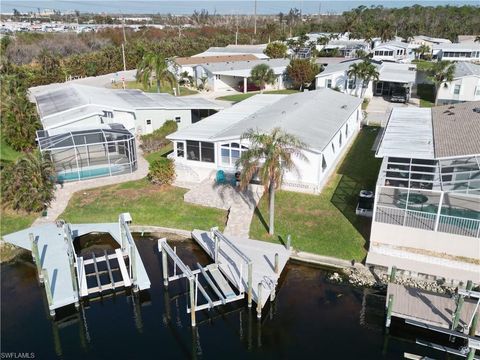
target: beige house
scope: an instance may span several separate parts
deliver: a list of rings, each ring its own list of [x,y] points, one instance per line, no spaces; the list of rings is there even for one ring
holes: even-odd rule
[[[383,159],[376,187],[369,253],[366,261],[368,265],[390,268],[394,266],[410,273],[427,275],[454,282],[471,280],[480,284],[480,101],[431,108],[394,108],[388,121],[376,155]]]

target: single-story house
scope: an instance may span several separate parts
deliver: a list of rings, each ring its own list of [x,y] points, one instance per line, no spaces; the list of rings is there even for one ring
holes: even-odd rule
[[[370,50],[370,44],[363,40],[350,40],[330,40],[327,44],[323,46],[321,45],[317,45],[317,49],[321,50],[325,50],[326,52],[330,52],[338,50],[340,56],[349,58],[354,57],[357,51],[360,50],[367,52],[371,51]]]
[[[461,61],[480,62],[480,43],[471,42],[469,43],[466,42],[464,43],[442,44],[433,46],[432,54],[434,59],[442,60],[457,61]]]
[[[252,60],[244,61],[222,62],[197,65],[194,69],[196,83],[199,83],[201,78],[207,78],[207,88],[212,91],[230,90],[234,90],[246,92],[249,90],[249,78],[252,70],[256,65],[265,64],[269,66],[274,72],[276,76],[275,84],[266,86],[267,89],[285,89],[285,72],[290,60],[286,59],[267,59],[263,60]],[[252,90],[258,90],[255,86]]]
[[[248,45],[235,45],[231,44],[224,47],[211,47],[205,51],[198,54],[192,56],[195,57],[219,56],[236,55],[254,55],[258,59],[267,59],[269,58],[264,52],[268,44]]]
[[[122,125],[133,134],[148,134],[161,127],[166,120],[175,120],[181,128],[196,122],[223,108],[216,103],[197,97],[191,98],[177,97],[164,93],[145,93],[139,90],[117,90],[69,83],[71,84],[60,84],[56,87],[49,87],[43,91],[37,91],[32,95],[44,130],[60,129],[75,129],[90,128],[107,124],[117,123]]]
[[[404,42],[396,41],[389,41],[389,42],[378,44],[373,50],[373,59],[376,60],[386,61],[405,62],[409,62],[415,58],[414,50],[418,45],[409,44]]]
[[[413,37],[410,41],[411,44],[418,45],[426,45],[430,47],[431,49],[434,45],[447,44],[451,44],[451,42],[449,39],[432,37],[428,36],[420,35],[418,35]]]
[[[376,157],[383,158],[376,185],[369,251],[366,261],[368,266],[378,266],[390,269],[394,266],[398,269],[415,274],[432,275],[437,278],[455,282],[472,280],[475,284],[480,282],[480,266],[478,262],[480,250],[480,101],[425,108],[407,107],[393,108],[376,151]]]
[[[187,72],[189,76],[194,76],[194,67],[198,65],[205,64],[210,64],[222,62],[246,61],[259,59],[255,55],[251,54],[238,54],[234,55],[217,55],[203,56],[181,57],[175,57],[170,59],[170,70],[178,76],[183,72]]]
[[[177,180],[184,182],[199,182],[209,178],[218,170],[223,170],[228,173],[234,173],[242,170],[237,168],[236,162],[244,151],[248,150],[249,142],[240,139],[247,130],[252,129],[266,133],[277,127],[281,128],[286,132],[296,136],[308,146],[304,153],[306,160],[298,158],[294,160],[299,172],[287,172],[284,176],[283,187],[294,191],[319,193],[327,179],[358,132],[362,118],[361,99],[329,89],[323,89],[289,95],[277,94],[261,94],[251,97],[197,123],[179,130],[166,137],[174,142],[174,152],[170,155],[175,161]]]
[[[456,63],[455,68],[454,80],[450,82],[444,82],[439,88],[437,94],[437,104],[443,105],[468,101],[480,101],[480,64],[474,64],[469,62],[461,61]]]
[[[357,64],[363,62],[360,58],[326,66],[325,70],[320,73],[316,76],[316,88],[332,88],[340,91],[344,93],[356,96],[361,96],[363,92],[363,97],[370,98],[373,96],[387,96],[391,95],[393,89],[397,87],[408,87],[410,91],[416,80],[416,66],[412,64],[405,64],[375,61],[370,62],[375,65],[379,73],[379,81],[371,81],[365,85],[362,80],[349,77],[348,72],[352,64]]]

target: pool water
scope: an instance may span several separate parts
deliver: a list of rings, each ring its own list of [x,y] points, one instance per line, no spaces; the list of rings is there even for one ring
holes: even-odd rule
[[[102,176],[110,175],[110,167],[103,167],[101,168],[93,168],[85,169],[78,171],[74,171],[68,172],[64,171],[57,173],[57,181],[62,182],[75,181],[73,180],[85,179]],[[112,174],[123,170],[123,167],[119,166],[112,166],[111,169]]]
[[[183,281],[172,282],[167,290],[162,286],[161,259],[158,253],[156,239],[148,237],[136,237],[137,245],[152,283],[152,288],[136,297],[127,294],[120,294],[84,304],[79,312],[72,308],[56,315],[64,321],[53,322],[47,314],[43,289],[37,283],[35,269],[28,256],[25,261],[1,265],[1,352],[33,352],[36,359],[262,359],[402,359],[405,351],[441,359],[448,358],[442,353],[414,344],[415,337],[432,340],[428,332],[407,326],[394,320],[389,336],[385,334],[383,325],[385,296],[369,290],[331,283],[327,280],[328,272],[321,269],[295,264],[288,264],[281,278],[276,300],[264,309],[262,321],[257,321],[255,310],[249,311],[244,303],[235,303],[197,314],[198,327],[192,331],[189,316],[186,312],[186,287]],[[180,257],[191,267],[197,262],[204,264],[210,262],[203,251],[191,240],[171,242]],[[91,242],[87,241],[82,244],[91,247]]]

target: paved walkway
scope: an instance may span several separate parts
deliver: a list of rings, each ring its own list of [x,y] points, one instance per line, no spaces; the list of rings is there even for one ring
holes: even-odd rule
[[[370,100],[366,110],[368,120],[369,124],[385,124],[389,116],[392,109],[396,107],[419,107],[419,99],[412,97],[407,104],[399,103],[393,103],[386,100],[380,96],[373,96]]]
[[[225,235],[245,238],[249,238],[249,233],[250,225],[254,211],[264,191],[263,187],[258,185],[250,185],[248,189],[244,191],[240,191],[236,188],[230,185],[218,185],[210,178],[205,180],[184,195],[184,201],[195,204],[229,210],[227,224],[224,233]]]
[[[98,187],[142,179],[147,176],[149,168],[148,162],[144,159],[143,154],[139,148],[137,148],[138,160],[138,169],[132,173],[121,175],[98,178],[74,182],[64,184],[62,189],[58,184],[55,193],[55,198],[48,209],[46,217],[39,217],[34,221],[33,225],[38,225],[53,222],[63,213],[67,206],[70,199],[75,192]]]

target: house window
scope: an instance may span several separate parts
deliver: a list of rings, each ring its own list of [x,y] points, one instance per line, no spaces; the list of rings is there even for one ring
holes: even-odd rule
[[[461,86],[460,84],[456,84],[454,87],[454,95],[459,95]]]
[[[203,142],[193,141],[187,140],[187,159],[189,160],[207,162],[211,163],[215,162],[214,149],[214,144],[209,142]]]
[[[103,111],[103,116],[109,118],[113,118],[113,112],[109,111]]]
[[[327,88],[331,88],[332,86],[332,81],[331,79],[327,79],[326,82],[326,86]]]
[[[219,80],[221,79],[221,75],[215,75],[215,78]]]
[[[231,166],[235,166],[235,165],[237,161],[241,156],[244,151],[248,150],[248,148],[235,142],[231,142],[233,143],[226,143],[221,145],[221,161],[222,165]]]
[[[181,117],[175,117],[175,119],[176,123],[180,123],[181,121]]]
[[[147,125],[151,125],[151,120],[149,119],[145,121],[147,122],[146,123]]]
[[[355,79],[348,79],[348,89],[355,89],[356,87]]]
[[[183,159],[184,155],[184,143],[182,142],[178,142],[176,143],[177,151],[177,157],[182,157]]]

